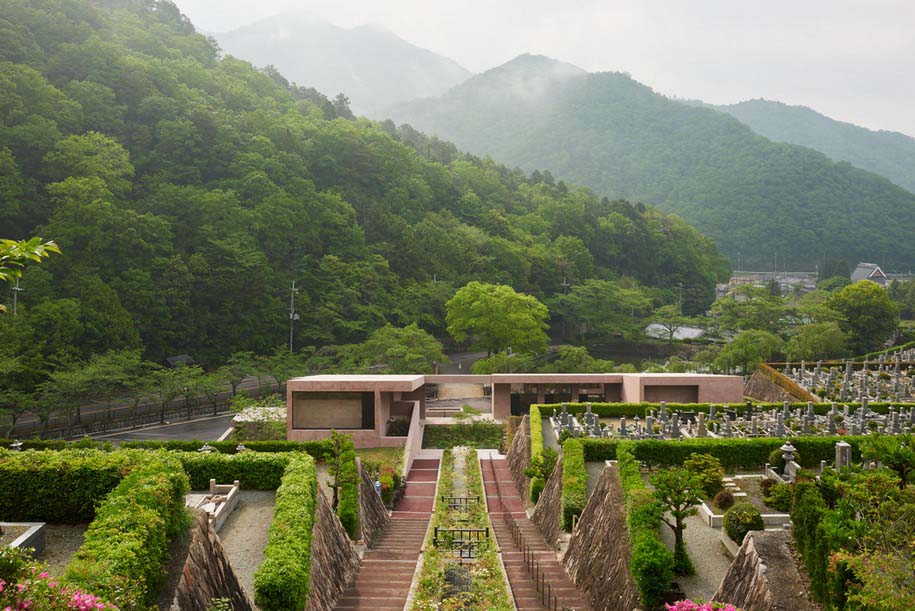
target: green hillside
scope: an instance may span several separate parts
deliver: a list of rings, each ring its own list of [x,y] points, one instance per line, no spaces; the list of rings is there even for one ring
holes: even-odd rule
[[[25,271],[17,316],[0,315],[0,382],[32,387],[50,367],[111,349],[141,348],[149,359],[184,353],[217,365],[236,350],[271,352],[288,341],[290,284],[298,281],[296,349],[360,341],[387,322],[401,326],[414,323],[443,338],[445,301],[469,280],[504,283],[547,300],[592,278],[643,289],[654,304],[671,303],[681,290],[686,312],[703,311],[714,298],[714,284],[728,269],[713,243],[679,219],[650,208],[599,198],[588,190],[556,181],[547,173],[531,175],[460,153],[451,145],[395,125],[348,119],[349,109],[311,89],[290,87],[280,75],[220,54],[170,3],[147,0],[0,0],[0,237],[21,239],[32,234],[57,241],[63,253]],[[5,284],[1,302],[12,300]]]
[[[838,161],[845,161],[888,178],[898,185],[915,193],[915,139],[902,133],[886,131],[874,131],[848,123],[834,120],[804,106],[790,106],[779,102],[757,99],[716,108],[733,116],[750,127],[756,132],[774,141],[805,146],[817,150]]]
[[[817,261],[830,257],[880,262],[887,269],[908,269],[915,261],[915,196],[879,176],[830,159],[810,149],[769,141],[735,119],[715,110],[693,107],[664,97],[621,73],[586,74],[544,57],[522,56],[509,63],[471,79],[439,98],[395,106],[388,112],[392,119],[451,140],[464,149],[525,169],[547,168],[558,176],[593,187],[599,194],[649,203],[679,215],[717,241],[720,249],[735,259],[739,251],[743,268],[799,267],[812,269]]]

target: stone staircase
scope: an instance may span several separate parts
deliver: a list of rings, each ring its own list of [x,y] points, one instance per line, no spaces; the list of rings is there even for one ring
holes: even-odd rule
[[[434,498],[439,469],[439,459],[415,459],[408,475],[405,493],[392,515],[389,526],[375,547],[365,552],[356,578],[337,603],[336,609],[353,609],[385,611],[404,609],[434,505]]]
[[[571,581],[558,561],[555,551],[548,546],[536,526],[526,515],[524,501],[520,498],[505,459],[480,456],[488,510],[518,611],[573,609],[579,611],[590,611],[590,607]]]

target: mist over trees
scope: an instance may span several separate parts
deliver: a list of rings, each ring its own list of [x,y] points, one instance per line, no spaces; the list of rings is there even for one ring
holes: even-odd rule
[[[915,195],[875,174],[830,159],[816,150],[770,141],[725,113],[668,99],[622,73],[589,73],[545,57],[525,55],[474,77],[437,98],[396,105],[387,112],[393,119],[455,142],[461,148],[530,170],[546,168],[558,177],[589,186],[602,195],[646,202],[678,215],[710,237],[736,262],[739,253],[742,269],[812,269],[824,256],[855,262],[878,260],[884,269],[907,271],[915,260]]]

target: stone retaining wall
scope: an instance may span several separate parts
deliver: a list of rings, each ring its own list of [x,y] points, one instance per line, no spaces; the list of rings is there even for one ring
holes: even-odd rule
[[[809,602],[805,585],[789,548],[790,534],[787,530],[772,531],[751,531],[745,538],[735,559],[726,573],[718,590],[713,597],[713,601],[730,603],[745,611],[814,611],[815,607]]]
[[[313,532],[311,555],[310,591],[305,611],[331,611],[346,587],[353,579],[359,568],[360,560],[355,548],[324,494],[318,493],[316,497],[316,511]]]
[[[185,611],[207,611],[212,599],[229,599],[232,611],[253,611],[254,607],[230,565],[221,542],[209,522],[206,512],[194,510],[190,535],[191,539],[187,555],[179,580],[172,607]]]
[[[562,511],[561,504],[562,476],[562,459],[559,457],[538,500],[531,518],[540,531],[548,545],[558,550],[561,528],[561,515]]]
[[[357,459],[360,476],[359,495],[361,536],[367,547],[372,548],[380,539],[387,528],[390,520],[386,509],[380,497],[377,493],[373,481],[362,465],[362,461]]]
[[[605,467],[596,486],[585,507],[562,560],[563,565],[577,587],[588,595],[594,611],[630,611],[638,607],[638,591],[629,571],[631,552],[626,524],[623,491],[616,465]]]
[[[522,420],[521,424],[516,432],[506,456],[507,463],[520,496],[526,503],[530,496],[530,480],[524,473],[531,463],[529,416],[525,415]]]

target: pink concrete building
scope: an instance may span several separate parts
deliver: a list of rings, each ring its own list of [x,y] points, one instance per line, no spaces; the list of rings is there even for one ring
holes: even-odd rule
[[[491,398],[492,416],[501,422],[512,414],[526,413],[531,404],[587,401],[600,402],[621,402],[738,403],[743,400],[743,381],[741,377],[700,374],[671,374],[657,373],[609,374],[504,374],[482,375],[322,375],[294,378],[287,381],[287,439],[299,441],[325,439],[333,429],[352,434],[357,447],[398,447],[404,445],[406,437],[387,435],[390,420],[406,419],[414,425],[426,419],[425,406],[427,392],[440,385],[453,384],[472,384],[484,387]]]

